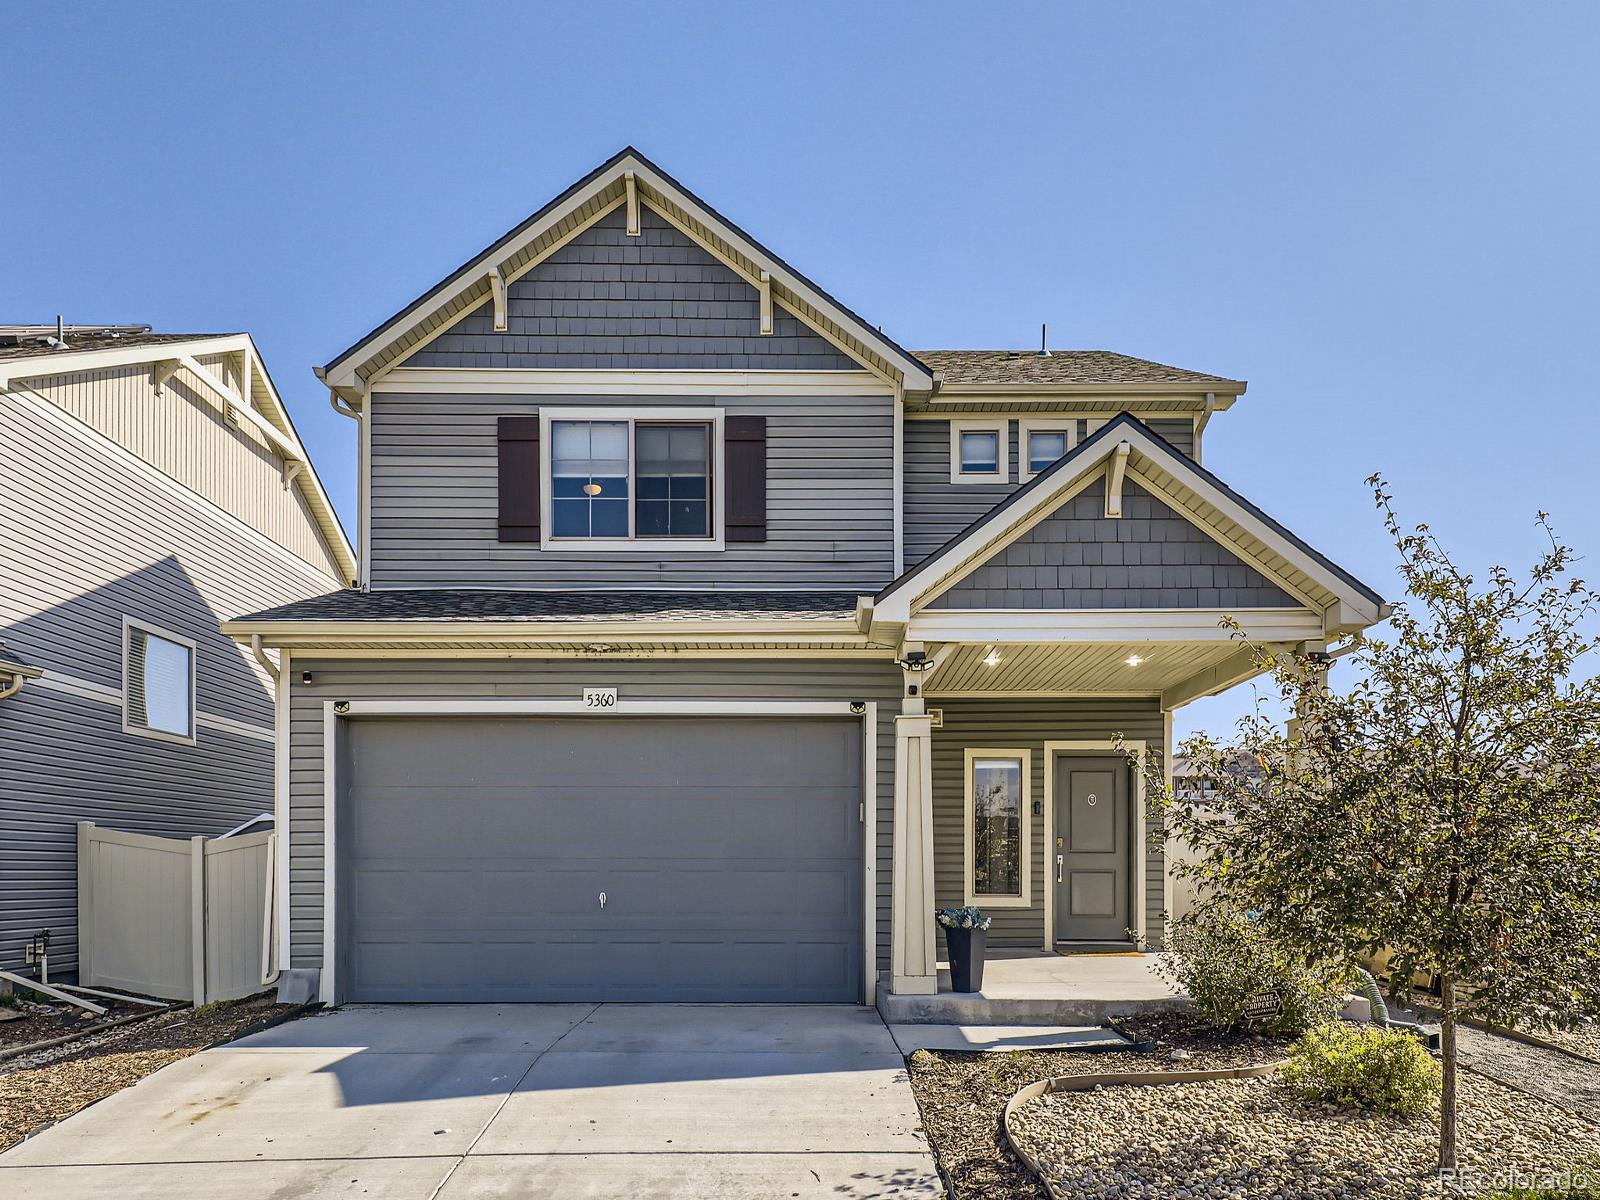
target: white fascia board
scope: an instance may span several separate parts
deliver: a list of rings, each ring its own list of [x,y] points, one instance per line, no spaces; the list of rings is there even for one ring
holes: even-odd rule
[[[876,602],[877,616],[892,621],[909,621],[913,605],[936,594],[937,585],[954,580],[979,561],[1001,550],[1054,510],[1066,494],[1087,484],[1123,442],[1177,477],[1211,506],[1286,560],[1348,606],[1343,611],[1370,626],[1383,618],[1384,609],[1244,507],[1208,482],[1189,461],[1154,442],[1140,427],[1125,423],[1114,437],[1104,437],[1092,456],[1070,464],[1074,469],[1051,478],[1049,487],[1038,487],[1014,507],[1006,502],[989,518],[976,525],[951,546],[925,563]]]
[[[1183,610],[1163,609],[1065,610],[924,610],[911,617],[905,636],[910,641],[977,643],[1034,643],[1224,642],[1235,638],[1235,632],[1222,623],[1229,616],[1238,622],[1245,636],[1255,642],[1286,642],[1321,638],[1323,631],[1321,615],[1304,609]]]
[[[568,396],[614,395],[621,396],[658,395],[708,396],[713,395],[802,397],[819,394],[846,395],[893,395],[893,388],[871,371],[696,370],[624,370],[398,367],[384,373],[372,383],[372,393],[423,394],[555,395]]]
[[[0,389],[8,388],[14,380],[33,379],[100,370],[122,366],[177,360],[203,354],[236,353],[253,347],[247,334],[197,338],[191,341],[142,344],[77,351],[43,352],[38,355],[0,362]]]
[[[629,165],[638,178],[682,209],[695,213],[702,223],[716,230],[719,236],[745,256],[769,271],[773,279],[842,328],[852,329],[901,371],[906,390],[930,391],[935,383],[932,372],[889,342],[858,317],[850,314],[706,210],[701,203],[684,193],[645,164],[636,162]]]
[[[357,367],[383,346],[391,342],[466,288],[482,286],[489,270],[510,259],[592,199],[594,195],[621,183],[626,172],[633,172],[637,184],[644,184],[715,231],[724,241],[771,274],[772,279],[838,325],[855,332],[902,372],[908,389],[925,392],[933,387],[933,374],[895,347],[859,318],[852,316],[724,223],[702,205],[631,154],[619,158],[609,169],[591,179],[584,189],[568,197],[513,240],[484,251],[321,372],[319,376],[330,389],[361,389]]]
[[[332,644],[356,644],[363,641],[414,643],[441,643],[526,641],[531,644],[582,641],[645,641],[662,644],[701,643],[712,640],[730,643],[793,641],[797,646],[820,641],[868,644],[854,616],[823,620],[767,621],[445,621],[434,622],[328,621],[228,621],[221,624],[222,633],[242,641],[259,634],[266,645],[300,644],[310,640]]]
[[[1055,394],[1089,398],[1100,395],[1116,396],[1137,395],[1191,398],[1196,409],[1203,408],[1207,393],[1216,395],[1215,411],[1226,411],[1247,390],[1243,380],[1225,385],[1218,383],[1153,383],[1147,382],[1055,383],[943,383],[936,394],[927,401],[930,405],[955,405],[974,402],[986,397],[997,401],[1046,398]]]
[[[362,382],[357,372],[357,367],[379,349],[402,336],[424,318],[466,288],[482,285],[488,271],[513,257],[591,200],[595,194],[618,182],[629,165],[629,159],[622,159],[609,171],[591,181],[589,187],[568,197],[512,241],[494,245],[468,262],[395,317],[385,322],[372,334],[318,374],[328,388],[362,390]]]

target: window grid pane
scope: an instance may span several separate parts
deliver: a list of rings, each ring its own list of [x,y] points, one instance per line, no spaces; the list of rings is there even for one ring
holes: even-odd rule
[[[638,494],[635,504],[636,536],[704,538],[710,535],[710,427],[705,424],[636,423],[637,482]]]
[[[960,450],[961,472],[967,474],[998,474],[999,437],[997,431],[965,431],[960,434]]]
[[[628,422],[622,421],[552,421],[552,452],[551,457],[553,536],[559,538],[627,538],[629,534],[629,504]]]
[[[972,764],[973,822],[973,889],[976,896],[1021,897],[1021,874],[1022,796],[1021,761],[1014,758],[974,759]]]

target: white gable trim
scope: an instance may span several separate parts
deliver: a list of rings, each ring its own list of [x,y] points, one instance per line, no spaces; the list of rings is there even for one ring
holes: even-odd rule
[[[785,292],[860,339],[901,375],[905,386],[914,390],[932,390],[933,376],[927,369],[859,318],[855,317],[722,220],[633,152],[625,152],[587,180],[584,186],[561,199],[517,235],[484,251],[319,372],[328,388],[352,393],[361,391],[360,368],[376,354],[411,332],[419,323],[468,292],[480,289],[488,297],[488,274],[520,254],[598,196],[615,188],[620,193],[604,212],[626,203],[625,178],[631,172],[641,201],[688,236],[695,237],[664,207],[670,205],[689,213],[731,247],[770,275],[776,301],[782,303]],[[712,246],[704,247],[747,279],[749,274],[733,265]],[[601,211],[585,221],[562,244],[605,214]],[[838,344],[827,330],[815,331]],[[757,277],[751,286],[761,286]]]
[[[343,583],[356,577],[356,557],[328,496],[248,333],[197,338],[189,341],[139,344],[78,351],[43,351],[39,355],[0,362],[0,393],[11,389],[20,380],[34,380],[147,364],[168,380],[181,368],[259,431],[283,459],[305,464],[293,477],[293,483],[303,488],[320,532],[340,570]],[[243,355],[242,393],[234,391],[196,360],[200,355],[236,354]]]
[[[969,570],[1018,539],[1106,470],[1107,460],[1126,442],[1132,455],[1141,455],[1157,462],[1228,519],[1275,552],[1336,599],[1334,607],[1349,624],[1372,625],[1383,619],[1385,608],[1206,479],[1193,463],[1160,444],[1133,422],[1123,421],[1087,455],[1066,459],[986,517],[878,597],[874,604],[874,619],[895,623],[909,622],[911,615],[964,576]],[[1283,579],[1281,573],[1263,569],[1263,573],[1298,598],[1304,598],[1304,590]],[[1159,496],[1162,492],[1141,475],[1139,482]],[[1228,545],[1217,530],[1205,530],[1209,536]],[[1239,547],[1229,546],[1248,560],[1252,558]]]

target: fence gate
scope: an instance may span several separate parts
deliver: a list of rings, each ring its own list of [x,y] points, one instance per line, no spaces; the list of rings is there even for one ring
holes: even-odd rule
[[[200,1005],[249,995],[267,986],[275,975],[272,894],[276,832],[260,832],[233,837],[176,839],[104,829],[86,821],[78,823],[79,978],[84,985],[111,987]]]

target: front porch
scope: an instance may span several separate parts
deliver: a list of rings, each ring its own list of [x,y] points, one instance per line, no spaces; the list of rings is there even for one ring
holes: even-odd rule
[[[1176,992],[1153,972],[1154,953],[1064,955],[1034,950],[998,950],[988,955],[982,992],[958,993],[951,991],[948,963],[939,962],[938,993],[929,995],[880,993],[877,1007],[890,1024],[1094,1026],[1133,1012],[1170,1010],[1189,1006],[1189,999]]]

